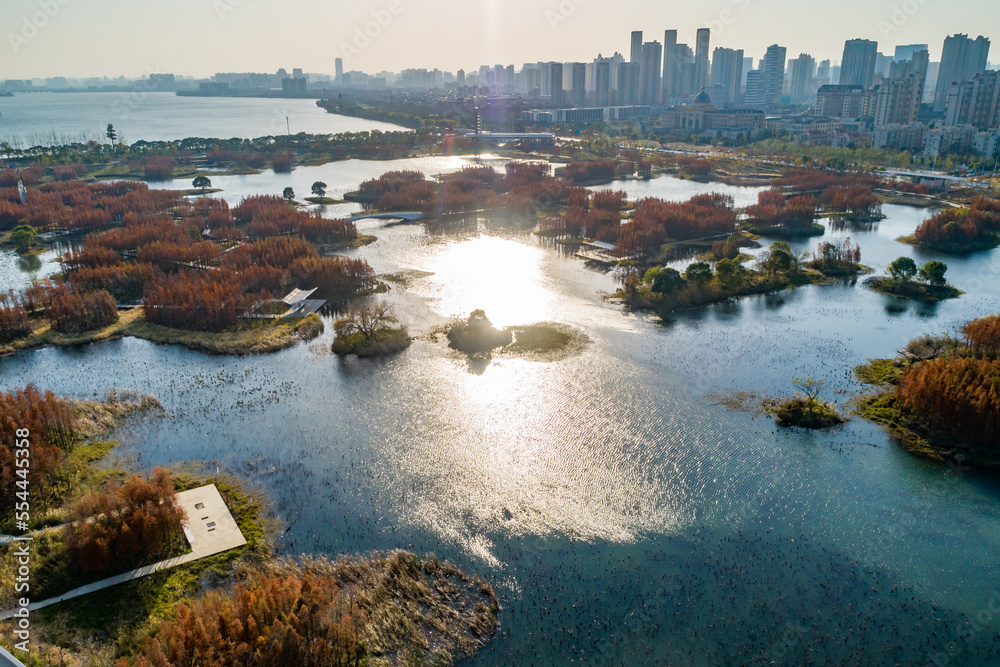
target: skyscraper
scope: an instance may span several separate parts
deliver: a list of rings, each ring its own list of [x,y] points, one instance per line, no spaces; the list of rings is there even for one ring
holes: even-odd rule
[[[608,106],[610,103],[610,88],[611,64],[610,60],[603,59],[596,62],[594,71],[596,103],[599,106]]]
[[[725,48],[716,48],[713,53],[711,68],[711,85],[721,85],[725,90],[725,97],[721,100],[716,100],[717,104],[723,103],[734,104],[740,99],[740,95],[743,77],[743,69],[744,51]]]
[[[563,63],[552,62],[548,64],[550,87],[550,99],[553,105],[561,105],[563,102]]]
[[[764,57],[762,70],[764,79],[764,85],[765,109],[771,109],[777,107],[781,101],[783,90],[786,56],[786,48],[775,44],[768,48]]]
[[[669,104],[671,99],[676,96],[677,78],[677,30],[665,30],[663,50],[664,57],[663,64],[662,100],[664,104]]]
[[[913,53],[911,59],[892,63],[888,77],[882,80],[878,86],[875,102],[875,126],[882,126],[893,124],[905,125],[916,121],[919,111],[926,73],[926,66],[929,54],[926,50]]]
[[[859,85],[867,89],[873,85],[877,56],[877,42],[863,39],[854,39],[845,42],[839,81],[840,85]]]
[[[921,51],[928,51],[929,48],[927,44],[912,44],[910,45],[902,45],[896,46],[893,59],[895,61],[910,60],[914,53]]]
[[[974,40],[969,39],[966,34],[957,34],[945,38],[941,62],[938,74],[934,100],[934,111],[941,112],[946,109],[948,98],[948,91],[952,83],[967,81],[976,73],[986,69],[990,45],[990,41],[985,37],[981,36]]]
[[[709,79],[709,58],[710,36],[710,29],[706,28],[697,29],[696,39],[695,60],[695,87],[700,90],[700,88],[708,85]]]
[[[633,31],[631,34],[631,40],[630,63],[639,63],[641,58],[641,52],[643,41],[643,31]]]
[[[620,105],[633,105],[639,103],[639,97],[640,63],[624,62],[619,65],[615,104]]]
[[[750,70],[747,72],[746,89],[744,100],[745,105],[753,108],[764,109],[767,105],[765,79],[763,70]]]
[[[570,65],[571,71],[571,84],[573,105],[580,107],[586,104],[586,63],[573,63]]]
[[[341,58],[336,58],[335,63],[335,76],[336,74],[335,82],[339,84],[343,84],[343,76],[344,72],[343,59]]]
[[[789,91],[790,101],[793,104],[802,104],[809,101],[812,86],[813,76],[813,71],[815,67],[815,59],[807,54],[801,54],[798,58],[790,61],[789,65],[791,72],[791,78]]]
[[[641,52],[640,71],[640,104],[659,105],[662,94],[662,78],[661,73],[662,47],[659,42],[655,41],[643,44]]]

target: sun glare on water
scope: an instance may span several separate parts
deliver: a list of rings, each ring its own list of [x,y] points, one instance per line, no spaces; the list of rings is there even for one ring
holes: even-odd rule
[[[449,317],[467,317],[473,310],[482,309],[497,327],[525,324],[557,318],[555,295],[543,270],[543,250],[514,241],[483,235],[476,238],[449,243],[431,258],[426,270],[434,274],[427,282],[425,296],[430,299],[432,308],[441,315]]]

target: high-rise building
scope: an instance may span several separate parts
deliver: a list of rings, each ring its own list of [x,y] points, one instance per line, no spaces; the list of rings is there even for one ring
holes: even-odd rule
[[[832,75],[831,61],[828,59],[822,61],[818,64],[814,83],[817,87],[831,83],[831,73]]]
[[[789,90],[790,103],[794,104],[802,104],[810,101],[813,76],[813,72],[815,68],[815,59],[807,54],[802,54],[796,59],[789,61],[789,67],[791,71],[791,78]]]
[[[586,105],[586,63],[570,63],[572,99],[572,103],[577,107]]]
[[[879,83],[875,96],[875,118],[874,123],[876,127],[894,124],[905,125],[916,121],[921,103],[928,59],[928,52],[924,50],[912,54],[912,59],[893,62],[888,76]]]
[[[928,51],[930,47],[926,44],[912,44],[910,45],[902,45],[896,46],[893,59],[895,61],[911,60],[914,53],[921,51]]]
[[[595,88],[595,99],[597,106],[603,107],[610,105],[611,60],[602,59],[596,62],[594,70]]]
[[[666,30],[664,38],[663,53],[664,58],[663,63],[662,101],[665,105],[670,103],[670,100],[676,96],[678,67],[677,56],[677,30]]]
[[[677,44],[675,50],[675,61],[676,75],[674,96],[677,97],[689,96],[697,94],[699,90],[696,86],[696,73],[695,52],[686,44]]]
[[[563,102],[563,63],[552,62],[547,64],[549,74],[548,78],[549,84],[549,93],[552,105],[561,105]]]
[[[639,104],[640,94],[640,63],[627,62],[619,64],[616,96],[616,105],[635,105]]]
[[[458,86],[462,86],[466,85],[466,73],[464,69],[458,69],[456,76],[456,82]]]
[[[863,39],[854,39],[846,41],[843,55],[839,80],[840,85],[859,85],[867,89],[873,85],[877,56],[877,42]]]
[[[781,102],[783,90],[786,58],[786,48],[776,44],[768,47],[763,60],[763,70],[765,93],[765,109],[771,109],[777,107]]]
[[[889,76],[889,68],[894,59],[893,57],[879,52],[876,55],[875,75],[885,77]]]
[[[969,80],[978,72],[985,70],[991,41],[983,35],[972,41],[966,34],[957,34],[945,38],[943,48],[942,57],[935,89],[934,104],[934,110],[938,112],[945,111],[948,100],[948,91],[951,85]]]
[[[746,81],[746,89],[744,97],[744,104],[749,107],[760,109],[764,109],[767,105],[765,78],[763,70],[748,70]]]
[[[949,89],[947,104],[946,124],[955,126],[960,125],[971,125],[981,132],[1000,128],[1000,70],[985,70],[976,74],[970,79],[952,84]]]
[[[655,106],[660,104],[662,93],[662,78],[661,74],[662,48],[660,42],[654,41],[643,44],[640,65],[640,104]]]
[[[631,34],[631,40],[630,63],[639,63],[641,58],[641,52],[643,41],[643,31],[633,31]]]
[[[336,77],[335,82],[339,84],[343,84],[343,76],[344,72],[343,59],[341,58],[336,58],[335,63],[335,71]]]
[[[709,62],[710,32],[710,28],[699,28],[696,34],[695,63],[695,87],[700,90],[703,87],[707,86],[709,82]]]
[[[739,101],[743,77],[743,64],[744,58],[743,51],[724,48],[716,48],[713,53],[711,68],[711,82],[713,86],[720,85],[724,91],[723,97],[715,102],[726,104],[733,104]]]

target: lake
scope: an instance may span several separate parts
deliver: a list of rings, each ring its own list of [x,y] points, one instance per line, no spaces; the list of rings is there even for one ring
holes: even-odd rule
[[[106,125],[114,124],[121,142],[130,144],[140,141],[172,141],[190,137],[209,138],[253,138],[293,133],[331,134],[377,130],[384,131],[410,131],[392,124],[332,114],[317,106],[314,99],[191,97],[162,92],[135,91],[100,93],[29,93],[0,98],[0,142],[6,141],[16,148],[56,145],[93,140],[106,142]]]
[[[778,429],[769,418],[729,411],[713,395],[735,390],[788,396],[794,377],[826,379],[826,397],[844,408],[861,389],[850,369],[872,357],[888,357],[919,334],[954,331],[963,321],[1000,310],[996,251],[948,259],[950,281],[968,294],[932,307],[903,302],[846,283],[797,289],[679,314],[666,321],[624,311],[601,297],[617,287],[613,275],[591,270],[547,239],[479,219],[442,225],[359,224],[379,241],[348,254],[368,260],[378,272],[427,272],[384,295],[417,338],[410,350],[386,360],[341,360],[330,354],[332,320],[321,338],[273,355],[251,358],[215,357],[127,338],[75,349],[44,349],[0,359],[0,386],[7,389],[30,383],[71,396],[93,396],[110,386],[133,388],[159,396],[171,415],[124,425],[118,456],[138,468],[197,460],[249,479],[270,495],[286,527],[280,553],[346,554],[401,548],[438,554],[493,581],[502,605],[499,636],[472,662],[477,665],[996,664],[1000,650],[999,486],[996,475],[957,470],[913,458],[895,446],[879,428],[858,418],[825,434]],[[504,357],[474,363],[426,336],[432,328],[481,307],[499,326],[553,319],[580,328],[592,341],[581,355],[551,364]],[[417,168],[430,175],[460,168],[466,158],[424,158],[380,163],[344,162],[274,174],[219,178],[226,199],[324,180],[337,195],[389,169]],[[895,242],[931,214],[926,210],[887,205],[887,219],[863,231],[829,230],[825,239],[850,236],[862,246],[862,261],[880,272],[897,256],[940,257]],[[633,197],[648,195],[677,199],[715,190],[751,202],[758,190],[664,178],[613,184]],[[812,251],[824,238],[792,243],[798,251]],[[358,209],[346,204],[326,214],[344,215]]]

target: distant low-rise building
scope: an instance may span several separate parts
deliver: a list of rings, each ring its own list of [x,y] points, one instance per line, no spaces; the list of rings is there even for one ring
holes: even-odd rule
[[[751,108],[733,108],[727,109],[715,107],[707,93],[702,91],[690,105],[665,109],[662,115],[662,127],[668,130],[688,133],[731,137],[741,134],[748,139],[765,129],[765,114],[763,110]]]

